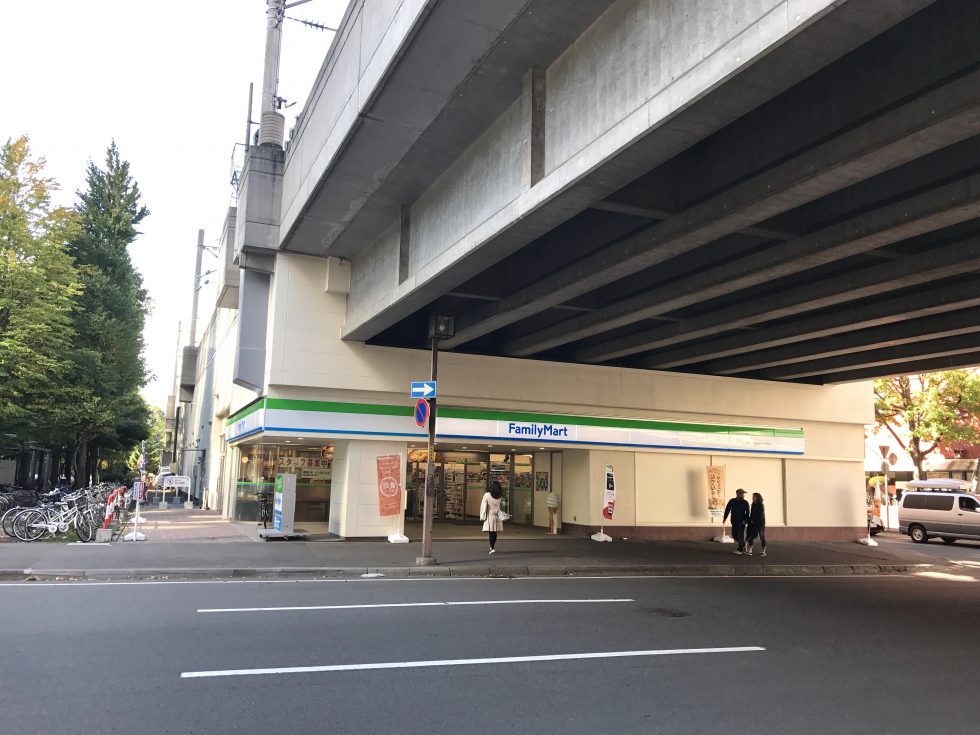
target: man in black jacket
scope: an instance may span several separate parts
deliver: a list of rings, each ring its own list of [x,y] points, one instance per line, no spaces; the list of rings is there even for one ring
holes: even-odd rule
[[[744,498],[745,490],[740,488],[736,490],[736,498],[731,499],[727,504],[724,512],[723,523],[731,515],[732,531],[732,535],[738,545],[735,554],[743,554],[745,550],[745,530],[750,514],[750,507],[748,502]]]

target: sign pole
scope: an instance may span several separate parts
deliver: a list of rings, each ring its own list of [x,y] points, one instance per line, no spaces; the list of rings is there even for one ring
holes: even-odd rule
[[[436,426],[436,395],[428,399],[430,408],[428,432],[426,474],[425,481],[425,489],[423,503],[423,521],[421,554],[416,560],[416,565],[425,566],[436,564],[436,560],[432,555],[432,528],[435,497],[434,449]],[[433,335],[431,350],[431,380],[436,383],[437,377],[438,351],[438,339]]]

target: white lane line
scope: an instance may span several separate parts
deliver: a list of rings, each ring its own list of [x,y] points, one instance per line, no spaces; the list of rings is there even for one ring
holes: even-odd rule
[[[633,598],[617,598],[615,599],[530,599],[508,600],[456,601],[423,602],[415,603],[354,604],[341,605],[297,606],[230,608],[214,608],[198,609],[197,613],[248,612],[268,612],[291,611],[365,609],[380,608],[397,608],[459,606],[494,605],[535,604],[613,603],[634,602]]]
[[[720,653],[757,652],[766,651],[763,647],[750,646],[745,647],[670,649],[585,653],[487,658],[416,661],[316,666],[244,669],[182,672],[179,678],[207,678],[279,674],[332,672],[389,669],[416,668],[495,664],[614,658]]]
[[[201,580],[139,580],[93,581],[84,580],[57,582],[0,582],[0,589],[11,587],[38,588],[45,587],[78,588],[105,586],[204,585],[289,584],[321,584],[435,582],[516,582],[562,581],[643,580],[662,582],[674,580],[732,580],[738,582],[757,580],[778,580],[793,579],[803,581],[836,580],[847,580],[864,582],[879,580],[916,579],[912,573],[879,575],[865,574],[839,575],[817,575],[801,576],[789,574],[785,575],[675,575],[666,576],[646,575],[573,576],[493,577],[430,577],[363,579],[332,578],[326,579],[249,579],[245,580],[225,579]]]

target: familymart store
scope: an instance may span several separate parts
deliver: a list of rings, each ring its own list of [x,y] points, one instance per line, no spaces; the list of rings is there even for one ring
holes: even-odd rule
[[[547,495],[554,493],[560,500],[559,518],[563,534],[588,535],[602,523],[618,538],[703,540],[716,535],[720,527],[717,498],[710,497],[708,474],[722,477],[722,502],[739,486],[765,496],[768,534],[775,538],[843,540],[859,537],[864,510],[851,486],[861,470],[848,461],[807,461],[804,429],[790,426],[764,426],[538,413],[439,405],[437,428],[435,517],[439,523],[478,526],[479,503],[490,482],[500,480],[506,505],[517,527],[542,528],[548,527]],[[323,522],[339,537],[385,537],[398,531],[403,517],[379,514],[377,457],[389,455],[401,456],[404,517],[408,524],[421,516],[427,433],[414,423],[412,406],[263,398],[246,406],[227,421],[226,434],[234,477],[228,516],[248,520],[257,516],[256,491],[272,484],[279,473],[297,474],[297,523]],[[612,466],[616,480],[616,503],[612,521],[601,518],[606,468]]]

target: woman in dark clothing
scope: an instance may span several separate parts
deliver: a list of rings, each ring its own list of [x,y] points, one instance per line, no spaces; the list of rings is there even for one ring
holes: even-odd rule
[[[752,494],[752,501],[750,509],[748,527],[748,536],[747,540],[748,544],[747,555],[752,555],[752,549],[756,536],[761,540],[761,556],[765,557],[767,554],[767,548],[765,534],[765,525],[766,525],[764,504],[761,494],[756,492]]]

